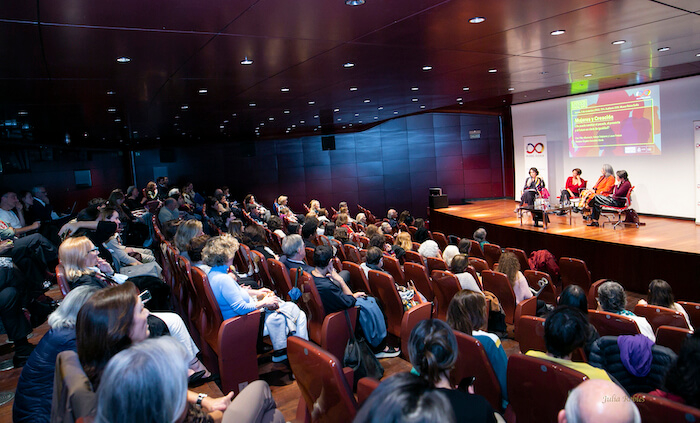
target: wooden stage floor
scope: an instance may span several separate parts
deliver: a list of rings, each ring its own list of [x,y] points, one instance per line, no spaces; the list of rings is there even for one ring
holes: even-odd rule
[[[638,228],[631,226],[619,227],[615,231],[609,223],[602,227],[587,227],[580,214],[574,214],[570,226],[568,216],[550,215],[550,223],[547,230],[534,226],[530,217],[523,217],[523,225],[513,210],[516,204],[513,200],[485,200],[462,205],[430,210],[430,230],[471,238],[474,230],[483,226],[488,232],[487,240],[502,247],[513,247],[522,249],[528,254],[534,250],[547,249],[556,257],[570,257],[584,260],[592,274],[592,281],[607,278],[618,281],[629,291],[645,294],[650,281],[655,278],[665,279],[673,286],[676,298],[693,301],[700,301],[700,227],[696,226],[694,221],[666,218],[641,216],[641,221],[647,224]]]
[[[513,211],[516,203],[512,200],[485,200],[466,205],[458,205],[431,211],[431,217],[437,212],[491,224],[514,228],[526,231],[536,231],[555,235],[601,241],[602,242],[629,245],[696,254],[700,254],[700,226],[696,225],[694,221],[668,218],[640,216],[640,221],[647,224],[638,228],[633,226],[619,227],[613,231],[612,224],[607,224],[603,227],[587,227],[580,214],[573,213],[572,223],[570,226],[568,216],[550,215],[550,223],[546,231],[540,227],[535,227],[529,217],[523,217],[523,225]],[[601,217],[600,222],[605,222],[607,218]],[[471,237],[471,233],[463,235]]]

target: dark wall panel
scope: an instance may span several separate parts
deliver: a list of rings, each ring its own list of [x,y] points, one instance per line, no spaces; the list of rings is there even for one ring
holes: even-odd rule
[[[198,191],[211,193],[216,185],[227,185],[235,197],[240,199],[251,191],[268,207],[279,194],[289,195],[293,210],[303,212],[301,204],[315,198],[325,207],[336,206],[341,201],[347,201],[354,213],[357,202],[382,216],[387,208],[407,209],[419,216],[425,216],[428,203],[428,187],[441,186],[453,204],[468,198],[494,198],[503,196],[501,144],[499,118],[495,116],[450,114],[424,114],[391,120],[361,133],[336,135],[336,150],[322,151],[320,136],[257,142],[255,157],[244,157],[239,142],[178,150],[176,163],[160,163],[157,152],[143,151],[137,158],[136,168],[139,187],[153,179],[153,166],[167,166],[171,182],[179,184],[192,179]],[[481,138],[470,139],[469,130],[481,130]]]

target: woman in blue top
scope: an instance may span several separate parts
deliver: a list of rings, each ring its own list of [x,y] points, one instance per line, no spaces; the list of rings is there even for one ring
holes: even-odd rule
[[[264,335],[269,335],[273,346],[273,362],[285,361],[286,355],[287,335],[295,335],[308,340],[308,333],[306,316],[295,303],[283,301],[267,288],[256,290],[238,284],[235,272],[229,272],[235,255],[239,247],[238,241],[230,235],[211,238],[202,251],[203,262],[212,267],[208,274],[209,283],[218,303],[224,320],[237,316],[244,315],[259,309],[264,310],[265,316]]]
[[[506,374],[507,368],[507,356],[498,336],[481,330],[487,326],[485,296],[481,293],[468,290],[460,290],[453,298],[448,306],[447,323],[453,329],[474,337],[481,342],[498,380],[503,398],[503,409],[507,404]]]

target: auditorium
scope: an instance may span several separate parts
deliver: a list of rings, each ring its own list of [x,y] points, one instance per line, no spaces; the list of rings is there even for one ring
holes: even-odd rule
[[[691,422],[700,420],[700,338],[693,330],[700,320],[700,136],[700,4],[693,0],[472,1],[468,0],[281,0],[105,2],[60,1],[0,5],[3,62],[0,74],[0,422],[138,423],[209,422]]]

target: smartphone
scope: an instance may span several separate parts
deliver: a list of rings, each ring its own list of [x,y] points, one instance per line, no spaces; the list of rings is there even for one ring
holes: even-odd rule
[[[150,300],[152,299],[152,295],[149,290],[145,290],[139,294],[139,298],[140,298],[143,304],[145,304]]]

